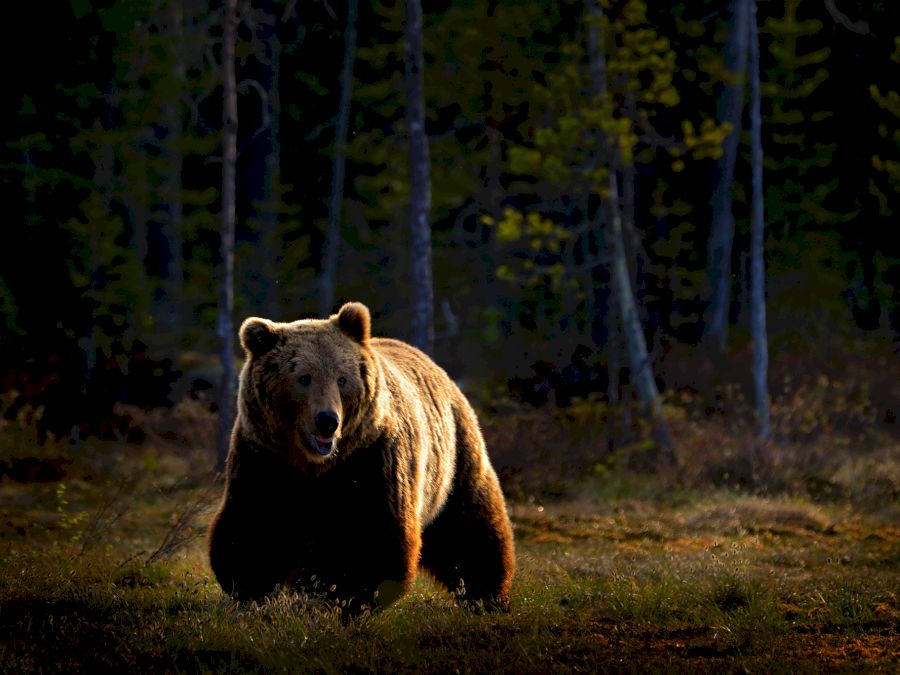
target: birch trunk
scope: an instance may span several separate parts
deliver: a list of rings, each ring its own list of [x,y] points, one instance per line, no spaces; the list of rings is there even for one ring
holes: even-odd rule
[[[606,240],[611,252],[611,277],[632,383],[651,420],[654,437],[661,450],[659,458],[669,465],[675,461],[671,440],[663,414],[661,399],[652,370],[652,366],[639,316],[637,303],[631,286],[631,275],[628,265],[621,217],[616,173],[610,170],[609,193],[606,200],[607,222]]]
[[[765,229],[762,176],[763,166],[763,153],[761,141],[761,104],[759,66],[759,43],[756,21],[756,0],[745,0],[750,19],[748,33],[749,39],[750,121],[750,131],[752,166],[751,247],[751,326],[753,342],[753,370],[754,394],[759,434],[764,441],[771,433],[767,382],[768,354],[766,320],[764,244]]]
[[[744,100],[744,80],[747,71],[748,29],[749,20],[747,3],[743,0],[732,0],[731,5],[732,16],[728,39],[725,50],[725,67],[730,81],[725,83],[718,102],[718,118],[731,124],[732,130],[723,142],[723,154],[717,161],[714,172],[711,204],[712,210],[712,220],[708,251],[708,275],[711,291],[705,338],[715,357],[722,357],[727,351],[731,291],[731,260],[734,232],[732,201],[735,168],[741,131],[741,123]]]
[[[429,216],[431,199],[429,146],[425,128],[422,17],[421,0],[405,0],[405,97],[409,147],[408,152],[410,191],[410,239],[412,296],[411,301],[411,342],[430,355],[433,351],[434,334],[433,311],[432,250]]]
[[[622,219],[623,202],[619,191],[616,165],[619,159],[613,155],[609,161],[608,193],[604,199],[607,223],[605,240],[610,250],[612,289],[618,311],[618,315],[632,382],[640,400],[650,417],[660,452],[657,458],[667,464],[674,463],[675,457],[667,427],[663,415],[661,400],[654,377],[632,285],[632,277],[628,263]],[[591,81],[595,96],[600,100],[606,100],[608,96],[605,55],[599,26],[600,8],[596,0],[586,0],[586,11],[588,19],[588,56]]]

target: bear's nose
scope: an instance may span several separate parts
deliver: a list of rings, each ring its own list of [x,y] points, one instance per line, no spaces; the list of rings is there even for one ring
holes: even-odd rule
[[[315,417],[315,425],[318,432],[323,435],[329,437],[333,435],[339,424],[339,417],[334,411],[321,411]]]

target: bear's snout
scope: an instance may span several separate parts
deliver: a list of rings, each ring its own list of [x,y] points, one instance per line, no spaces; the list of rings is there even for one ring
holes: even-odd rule
[[[339,426],[339,416],[334,411],[319,411],[315,417],[315,424],[317,432],[326,438],[330,438]]]

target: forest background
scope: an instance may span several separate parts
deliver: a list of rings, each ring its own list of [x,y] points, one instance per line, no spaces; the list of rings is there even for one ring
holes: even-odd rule
[[[614,174],[631,286],[655,383],[664,398],[698,394],[705,414],[722,412],[724,389],[751,392],[750,261],[751,170],[747,112],[728,124],[727,91],[749,96],[729,57],[734,21],[731,2],[641,3],[602,2],[593,20],[581,2],[447,2],[428,5],[424,15],[424,97],[430,165],[434,343],[426,346],[477,401],[566,404],[574,393],[608,401],[632,398],[627,341],[612,294],[608,215],[598,210]],[[127,435],[130,423],[123,407],[170,407],[189,396],[214,403],[219,374],[216,282],[223,259],[220,223],[222,172],[222,7],[190,0],[102,3],[83,0],[11,8],[7,87],[1,160],[5,226],[0,254],[0,367],[7,419],[35,410],[40,439]],[[265,2],[240,3],[236,47],[238,114],[234,317],[260,315],[282,320],[329,313],[347,298],[369,304],[377,334],[413,339],[416,250],[410,247],[410,190],[403,76],[403,3]],[[851,367],[865,375],[871,423],[893,429],[900,322],[900,240],[897,236],[900,54],[897,9],[889,2],[791,0],[758,4],[760,60],[769,384],[774,403],[802,384],[841,379]],[[734,216],[724,295],[715,291],[723,255],[714,256],[716,223],[724,211]],[[598,30],[606,78],[603,106],[591,84],[590,33]],[[731,184],[721,178],[729,137],[739,140]],[[589,374],[573,385],[562,372],[573,363]]]

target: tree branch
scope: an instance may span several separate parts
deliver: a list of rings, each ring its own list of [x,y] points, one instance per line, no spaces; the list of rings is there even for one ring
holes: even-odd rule
[[[835,21],[839,23],[852,32],[863,35],[867,35],[870,31],[869,24],[864,21],[860,21],[854,22],[850,20],[848,16],[836,8],[835,0],[824,0],[824,5],[829,13]]]

